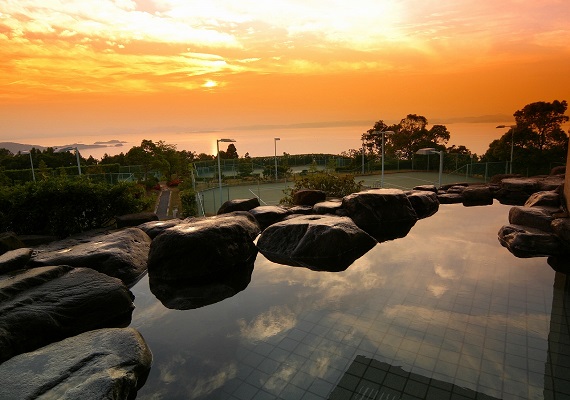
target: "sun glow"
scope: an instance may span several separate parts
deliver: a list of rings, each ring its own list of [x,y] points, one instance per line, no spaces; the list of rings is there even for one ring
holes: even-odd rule
[[[207,80],[202,86],[206,88],[213,88],[219,85],[218,84],[216,81],[211,80]]]

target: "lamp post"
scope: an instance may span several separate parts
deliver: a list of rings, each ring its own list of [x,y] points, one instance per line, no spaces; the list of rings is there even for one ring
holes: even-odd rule
[[[514,132],[517,125],[500,125],[495,128],[510,128],[512,132],[511,143],[511,149],[510,160],[509,173],[512,174],[513,153],[514,151]]]
[[[218,168],[219,181],[220,197],[220,208],[223,202],[222,199],[223,194],[222,189],[222,184],[221,171],[220,158],[219,143],[222,142],[235,142],[235,140],[233,139],[221,138],[223,139],[217,139],[217,148]]]
[[[392,134],[395,132],[391,131],[382,131],[382,139],[381,150],[382,154],[381,169],[381,188],[383,188],[384,180],[384,167],[385,147],[385,135],[388,134]]]
[[[78,175],[81,176],[82,174],[80,163],[80,157],[79,152],[77,147],[69,146],[67,147],[59,148],[54,152],[61,153],[59,152],[64,152],[72,150],[75,150],[76,157],[78,169]]]
[[[277,137],[275,139],[274,137],[275,154],[275,178],[276,182],[278,178],[277,167],[277,160],[276,143],[281,139]]]
[[[424,155],[437,154],[438,154],[440,158],[439,175],[439,187],[441,187],[442,176],[443,166],[443,156],[444,152],[442,151],[437,151],[433,148],[422,148],[417,151],[416,154]]]
[[[32,157],[32,153],[30,149],[29,151],[22,151],[21,154],[29,154],[30,159],[31,169],[34,183],[35,182],[36,182],[35,174],[34,169],[33,161]]]

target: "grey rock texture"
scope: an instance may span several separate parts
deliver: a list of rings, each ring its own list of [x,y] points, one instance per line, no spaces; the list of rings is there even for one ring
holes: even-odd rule
[[[15,250],[9,251],[0,256],[0,274],[2,274],[16,270],[24,268],[28,262],[31,258],[32,254],[32,248],[21,248]]]
[[[438,197],[436,193],[432,191],[415,190],[407,194],[407,197],[416,213],[419,219],[426,218],[435,214],[439,209],[439,202]]]
[[[248,211],[256,207],[259,207],[260,205],[259,199],[255,197],[250,199],[235,199],[224,202],[216,214],[223,214],[236,211]]]
[[[260,206],[248,211],[254,216],[262,230],[273,224],[282,220],[291,213],[287,208],[279,206]]]

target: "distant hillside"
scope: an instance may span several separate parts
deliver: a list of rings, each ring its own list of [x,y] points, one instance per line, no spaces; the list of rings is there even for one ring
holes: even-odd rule
[[[4,148],[9,150],[11,153],[15,154],[19,152],[20,151],[24,151],[29,150],[33,148],[44,151],[47,148],[44,146],[28,144],[17,143],[13,142],[0,142],[0,148]]]
[[[76,143],[72,144],[53,146],[51,146],[55,148],[68,147],[77,147],[80,151],[86,149],[100,148],[111,147],[116,147],[123,146],[124,141],[116,140],[109,140],[111,141],[100,142],[96,142],[93,144],[80,144]],[[21,151],[31,150],[31,148],[35,148],[42,151],[48,147],[38,145],[26,144],[11,142],[0,142],[0,148],[8,149],[11,153],[15,154]]]

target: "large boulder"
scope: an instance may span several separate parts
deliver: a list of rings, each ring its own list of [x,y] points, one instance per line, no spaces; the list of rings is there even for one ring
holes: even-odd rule
[[[362,229],[380,242],[403,237],[407,235],[418,219],[418,217],[408,198],[403,191],[396,189],[376,189],[351,194],[343,198],[342,203],[343,208],[347,211],[347,215]]]
[[[551,223],[554,219],[552,215],[546,210],[540,207],[534,207],[514,206],[509,211],[509,224],[525,226],[541,230],[547,232],[552,232]]]
[[[376,240],[355,225],[351,218],[328,215],[314,215],[312,216],[301,216],[274,224],[263,231],[258,240],[257,245],[261,253],[271,261],[282,264],[305,267],[313,270],[340,271],[344,270],[357,259],[376,245]]]
[[[570,218],[555,218],[551,223],[551,227],[553,231],[565,245],[570,250]]]
[[[437,195],[439,203],[442,204],[453,204],[462,203],[463,201],[463,197],[462,193],[442,193]]]
[[[190,281],[213,280],[223,276],[233,269],[241,265],[249,263],[256,258],[257,250],[252,240],[259,234],[259,227],[255,219],[247,212],[235,212],[208,218],[197,218],[168,229],[154,239],[151,245],[148,260],[148,266],[149,278],[161,281]]]
[[[336,201],[330,200],[332,201],[325,201],[317,203],[313,206],[313,212],[316,214],[332,214],[334,215],[342,209],[342,202],[340,201]]]
[[[167,229],[182,223],[182,220],[176,218],[162,221],[153,221],[147,222],[137,226],[140,229],[148,235],[152,239],[153,239]]]
[[[302,189],[295,192],[292,199],[294,205],[307,205],[312,206],[318,203],[326,201],[326,192],[319,190]]]
[[[288,209],[280,206],[260,206],[248,211],[254,216],[262,230],[275,223],[281,221],[291,213]]]
[[[17,356],[0,365],[0,399],[58,399],[62,400],[111,399],[116,400],[135,399],[137,392],[144,384],[151,368],[152,354],[141,335],[133,328],[120,329],[116,328],[90,331],[52,344],[32,352]]]
[[[501,244],[517,257],[525,258],[529,257],[558,256],[564,255],[568,252],[558,237],[554,234],[530,227],[518,225],[506,225],[501,228],[498,233],[498,238]]]
[[[256,207],[259,207],[260,205],[259,199],[256,197],[249,199],[235,199],[224,202],[216,214],[223,214],[232,212],[237,211],[248,211]]]
[[[548,207],[552,208],[559,209],[561,204],[560,195],[555,191],[541,191],[532,194],[524,204],[525,207]]]
[[[485,186],[471,186],[464,189],[462,193],[463,199],[463,205],[468,207],[472,206],[493,205],[493,194],[489,187]]]
[[[157,214],[150,212],[139,212],[141,213],[127,214],[115,217],[117,228],[133,227],[147,222],[160,220]]]
[[[5,253],[8,251],[14,250],[20,248],[27,247],[18,237],[14,232],[4,232],[0,234],[0,255]]]
[[[48,344],[87,331],[104,327],[125,326],[129,324],[134,307],[132,294],[121,281],[87,268],[73,268],[69,266],[47,266],[22,271],[9,275],[0,276],[0,363],[20,353],[31,351]]]
[[[32,252],[32,248],[21,248],[19,249],[13,250],[0,255],[0,274],[5,274],[5,273],[24,268],[29,260],[31,259]]]
[[[407,193],[408,200],[409,200],[419,219],[426,218],[435,214],[439,209],[439,202],[437,194],[435,192],[426,190],[414,190],[411,192]]]
[[[500,189],[495,193],[495,197],[503,204],[514,205],[524,205],[525,203],[533,193],[543,190],[550,190],[548,189],[541,189],[541,184],[542,178],[532,177],[534,178],[509,178],[501,180]]]
[[[91,268],[95,270],[120,279],[127,285],[133,285],[145,273],[149,248],[151,241],[150,237],[139,228],[127,228],[127,229],[108,234],[101,234],[79,244],[74,244],[73,239],[55,242],[40,250],[36,256],[29,263],[32,267],[52,265],[67,265],[78,267]]]

